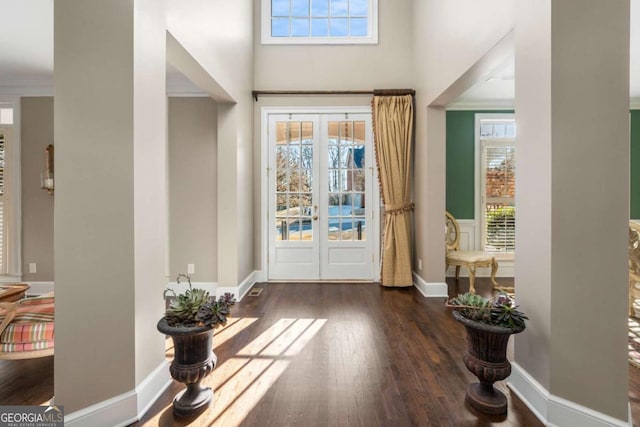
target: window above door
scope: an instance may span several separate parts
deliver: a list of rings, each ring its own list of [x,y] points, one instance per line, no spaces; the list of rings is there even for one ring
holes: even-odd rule
[[[262,0],[262,44],[376,44],[378,40],[377,30],[378,24],[378,0]]]

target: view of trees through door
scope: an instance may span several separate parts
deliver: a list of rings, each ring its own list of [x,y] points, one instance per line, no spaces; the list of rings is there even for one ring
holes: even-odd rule
[[[373,279],[375,255],[368,230],[374,230],[378,221],[373,208],[369,203],[376,182],[373,155],[370,113],[363,114],[269,115],[270,172],[271,204],[269,230],[269,277],[276,279]]]

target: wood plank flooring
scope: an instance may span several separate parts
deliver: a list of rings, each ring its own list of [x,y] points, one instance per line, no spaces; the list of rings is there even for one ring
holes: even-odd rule
[[[52,355],[48,357],[24,360],[0,360],[0,405],[40,405],[47,404],[53,396],[54,384],[54,360]]]
[[[443,299],[425,299],[414,289],[387,289],[373,284],[268,284],[260,297],[246,297],[233,311],[234,317],[244,319],[242,327],[232,324],[217,333],[213,343],[220,363],[205,382],[215,389],[214,405],[195,420],[175,421],[171,414],[171,398],[182,386],[174,383],[136,426],[162,426],[183,425],[206,426],[482,426],[488,425],[533,427],[542,425],[518,399],[511,396],[504,384],[498,386],[510,396],[508,418],[498,419],[482,416],[465,407],[464,396],[467,384],[475,379],[461,361],[466,347],[464,330],[443,306]],[[226,340],[225,331],[235,337]]]
[[[260,297],[247,297],[233,309],[234,317],[224,329],[217,330],[214,342],[219,364],[205,382],[215,390],[214,404],[197,419],[175,420],[171,412],[171,399],[184,386],[174,381],[136,426],[355,426],[518,426],[533,427],[542,425],[503,383],[497,386],[509,396],[509,415],[504,419],[489,418],[476,413],[464,404],[464,394],[467,384],[476,380],[461,362],[465,347],[464,329],[454,321],[440,299],[425,299],[414,289],[388,289],[368,284],[268,284]],[[25,404],[45,404],[53,395],[53,357],[19,361],[0,361],[0,405]],[[629,396],[634,420],[640,420],[640,369],[630,366]],[[463,278],[457,283],[448,279],[450,294],[467,291],[469,282]],[[487,279],[478,279],[478,293],[488,294],[490,287]]]

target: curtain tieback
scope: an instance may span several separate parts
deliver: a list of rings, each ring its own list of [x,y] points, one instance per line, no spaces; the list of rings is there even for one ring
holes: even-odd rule
[[[401,204],[389,204],[385,205],[385,215],[393,215],[404,214],[402,213],[413,211],[415,206],[413,202]]]

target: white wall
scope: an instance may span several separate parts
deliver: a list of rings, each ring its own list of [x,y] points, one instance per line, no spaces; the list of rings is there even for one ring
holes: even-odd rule
[[[190,275],[193,282],[217,282],[217,114],[216,103],[209,98],[169,98],[169,219],[169,274],[171,281],[180,273],[187,273],[187,264],[195,264],[195,274]]]
[[[513,17],[515,2],[507,0],[485,0],[481,2],[470,0],[427,0],[414,2],[414,30],[415,42],[414,53],[417,63],[417,81],[427,104],[442,93],[475,63],[481,59],[494,45],[512,29],[514,24]]]
[[[22,224],[22,281],[39,281],[54,282],[53,253],[53,216],[54,196],[49,194],[46,190],[40,188],[40,176],[44,169],[45,147],[54,142],[53,127],[53,97],[22,97],[21,102],[21,144]],[[36,263],[37,273],[29,273],[29,263]]]
[[[200,0],[167,0],[167,29],[220,85],[238,102],[251,91],[253,79],[253,0],[220,1]]]
[[[379,1],[379,45],[262,45],[260,39],[260,31],[255,32],[255,88],[261,90],[364,90],[411,87],[413,83],[412,28],[412,0],[396,0],[392,1]],[[260,1],[256,0],[255,23],[260,26]]]
[[[428,111],[428,106],[441,107],[468,88],[463,85],[455,85],[469,69],[481,62],[486,53],[506,36],[513,27],[513,11],[514,3],[508,0],[491,0],[479,2],[473,0],[427,1],[413,1],[413,55],[415,59],[415,77],[413,85],[417,91],[416,98],[416,141],[415,162],[417,166],[414,173],[415,191],[415,260],[422,260],[423,269],[416,273],[428,283],[440,283],[444,281],[444,241],[441,237],[444,229],[445,191],[445,113],[439,108],[432,108]],[[465,84],[469,85],[474,82],[467,77]],[[437,98],[439,103],[433,104]]]
[[[167,28],[171,34],[193,58],[195,64],[206,72],[221,90],[211,94],[218,104],[218,280],[221,286],[235,286],[253,271],[254,234],[253,229],[253,130],[252,126],[253,110],[251,92],[253,88],[253,43],[254,37],[253,18],[254,2],[250,0],[237,0],[230,2],[214,2],[206,0],[168,0]],[[220,220],[224,217],[224,230],[220,225]]]

